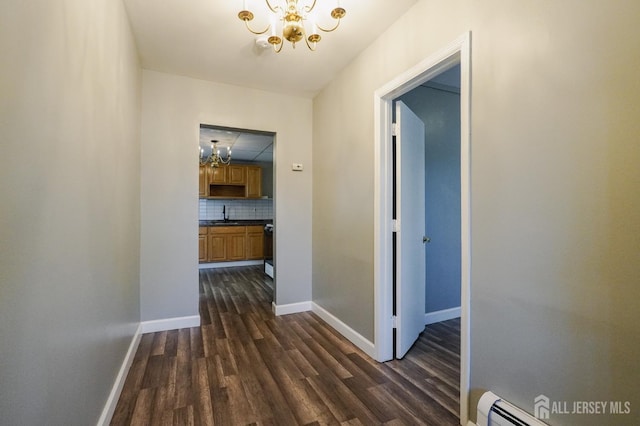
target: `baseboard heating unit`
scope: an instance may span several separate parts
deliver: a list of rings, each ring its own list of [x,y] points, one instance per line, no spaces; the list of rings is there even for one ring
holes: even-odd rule
[[[547,426],[546,424],[534,417],[528,413],[509,403],[498,396],[491,392],[485,392],[482,396],[478,404],[477,413],[477,426]]]

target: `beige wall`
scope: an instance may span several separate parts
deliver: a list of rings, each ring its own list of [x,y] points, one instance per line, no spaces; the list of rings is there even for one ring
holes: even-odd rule
[[[307,301],[311,299],[311,117],[311,100],[181,77],[145,70],[143,74],[142,163],[141,306],[142,320],[150,320],[198,315],[198,271],[197,248],[198,206],[198,156],[199,124],[207,124],[276,132],[275,160],[276,176],[276,192],[275,196],[277,305]],[[303,163],[306,169],[301,173],[291,171],[292,162]]]
[[[139,169],[140,69],[126,14],[120,1],[105,0],[29,1],[7,0],[0,2],[0,260],[0,423],[10,425],[96,424],[139,321]]]
[[[640,144],[639,82],[640,52],[640,3],[632,1],[485,1],[422,1],[401,18],[314,99],[313,299],[368,339],[373,339],[373,192],[374,179],[373,91],[468,30],[472,31],[471,220],[472,231],[471,374],[473,416],[477,396],[488,388],[531,412],[535,395],[545,394],[553,400],[632,400],[635,416],[615,417],[616,424],[633,424],[640,402],[636,361],[640,348],[640,320],[638,312],[640,264]],[[608,420],[561,416],[551,418],[551,424],[599,424]]]

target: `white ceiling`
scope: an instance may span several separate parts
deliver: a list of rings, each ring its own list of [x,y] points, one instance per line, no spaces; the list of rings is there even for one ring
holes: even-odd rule
[[[301,96],[311,97],[319,91],[343,68],[418,0],[340,0],[347,13],[337,31],[330,33],[323,33],[316,52],[309,51],[304,43],[298,43],[295,49],[286,41],[281,53],[259,49],[255,43],[256,36],[251,34],[237,15],[242,8],[243,0],[124,0],[138,48],[143,68],[229,84]],[[246,0],[248,9],[256,15],[254,27],[266,26],[267,20],[264,0]],[[327,19],[318,23],[328,28],[333,23],[328,12],[336,6],[338,0],[318,0],[317,7]],[[274,4],[285,0],[270,0]],[[311,0],[298,0],[307,4]]]
[[[222,157],[226,159],[227,147],[231,149],[232,162],[266,162],[271,163],[273,160],[273,135],[258,133],[251,133],[228,129],[218,128],[200,127],[200,147],[202,148],[204,157],[210,156],[211,150],[211,140],[218,140],[217,147]]]

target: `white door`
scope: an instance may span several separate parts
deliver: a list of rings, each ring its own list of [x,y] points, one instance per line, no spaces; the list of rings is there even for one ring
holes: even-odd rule
[[[423,239],[425,232],[425,167],[424,124],[404,103],[396,101],[396,218],[398,222],[396,241],[396,358],[401,359],[412,346],[425,328],[424,318],[425,314],[425,246]]]

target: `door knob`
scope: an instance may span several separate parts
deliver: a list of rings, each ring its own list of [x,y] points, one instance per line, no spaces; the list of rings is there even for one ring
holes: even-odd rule
[[[430,243],[431,240],[430,237],[426,236],[423,236],[423,243]]]

